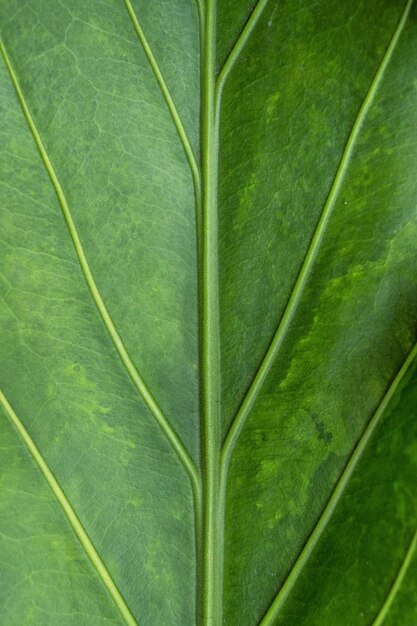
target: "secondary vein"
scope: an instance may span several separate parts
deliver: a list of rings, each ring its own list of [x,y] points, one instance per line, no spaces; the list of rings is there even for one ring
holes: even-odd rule
[[[226,80],[229,74],[250,37],[261,15],[269,0],[258,0],[258,1],[238,38],[235,43],[224,64],[218,75],[216,86],[217,99],[221,98],[222,91]]]
[[[81,545],[117,607],[125,622],[129,626],[137,626],[137,622],[130,611],[105,565],[95,548],[69,501],[56,479],[53,473],[28,432],[10,404],[3,392],[0,389],[0,402],[7,416],[36,463],[38,467],[62,509]]]
[[[10,77],[27,122],[61,206],[64,218],[70,234],[81,269],[92,297],[112,341],[133,383],[168,440],[188,474],[190,478],[196,499],[200,500],[201,487],[199,474],[195,465],[179,436],[170,424],[143,380],[125,347],[105,304],[94,278],[80,239],[79,235],[62,187],[44,145],[34,120],[32,116],[4,45],[0,39],[0,48]]]
[[[393,602],[400,588],[404,578],[413,558],[417,545],[417,530],[416,530],[411,541],[408,549],[401,566],[396,577],[388,595],[380,611],[371,626],[381,626],[385,620]]]
[[[409,14],[413,0],[409,0],[407,4],[393,36],[358,113],[347,142],[328,196],[302,265],[291,293],[283,314],[271,343],[248,391],[234,419],[228,432],[223,446],[222,459],[223,472],[226,472],[232,452],[249,414],[259,394],[282,345],[299,304],[306,284],[315,262],[337,199],[352,157],[353,151],[362,126],[394,51]]]
[[[347,486],[349,481],[384,414],[391,400],[412,363],[417,357],[417,345],[416,343],[392,382],[358,442],[339,479],[326,506],[286,579],[259,626],[273,626],[279,613],[303,570],[314,549],[327,526]]]
[[[183,146],[191,170],[194,187],[196,210],[197,232],[200,232],[201,210],[201,184],[200,169],[188,136],[174,101],[161,70],[154,54],[132,5],[130,0],[124,0],[126,7],[136,33],[148,60],[163,95],[175,126]],[[201,19],[201,3],[197,0],[198,11]]]
[[[205,16],[204,15],[204,0],[196,0],[197,7],[199,19],[199,27],[200,33],[203,29]],[[202,47],[200,45],[200,53],[201,51]]]

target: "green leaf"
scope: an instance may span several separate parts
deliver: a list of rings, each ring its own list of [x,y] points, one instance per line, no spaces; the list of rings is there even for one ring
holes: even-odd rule
[[[417,9],[412,0],[371,1],[303,0],[157,0],[80,1],[0,0],[0,165],[0,388],[0,621],[8,626],[95,626],[148,624],[152,626],[371,626],[413,626],[417,621],[417,78]]]

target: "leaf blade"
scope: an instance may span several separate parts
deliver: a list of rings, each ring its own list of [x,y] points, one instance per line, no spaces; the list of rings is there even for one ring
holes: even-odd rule
[[[403,365],[388,389],[376,411],[359,440],[340,477],[337,482],[328,502],[296,561],[290,570],[288,575],[270,607],[261,621],[261,626],[269,626],[277,623],[281,610],[298,579],[307,561],[310,557],[331,519],[349,483],[351,476],[356,469],[368,445],[380,423],[390,403],[393,399],[398,389],[411,366],[415,363],[417,355],[417,343],[406,359]]]
[[[0,403],[20,437],[35,461],[44,478],[62,509],[86,554],[90,560],[93,566],[116,605],[125,623],[129,626],[137,626],[137,623],[121,595],[110,575],[105,565],[101,559],[67,498],[57,482],[53,474],[28,433],[1,390],[0,391]]]
[[[417,151],[412,132],[416,99],[412,60],[415,56],[415,9],[405,0],[340,3],[333,0],[298,2],[169,0],[86,3],[70,0],[45,6],[41,1],[0,0],[1,28],[28,111],[61,188],[103,310],[109,314],[111,333],[102,328],[45,170],[0,63],[2,233],[0,295],[4,347],[0,355],[0,372],[7,395],[68,498],[135,618],[151,624],[221,624],[223,607],[227,624],[257,624],[313,532],[280,597],[280,608],[265,619],[278,624],[348,624],[348,618],[369,622],[389,605],[387,624],[412,619],[415,570],[410,548],[415,531],[413,385],[406,374],[386,411],[377,408],[417,338],[415,171]],[[0,593],[11,626],[50,619],[66,625],[120,623],[118,615],[98,588],[99,580],[58,518],[48,526],[49,501],[45,497],[33,508],[32,495],[18,492],[24,469],[13,479],[12,464],[32,465],[8,434],[4,464],[6,489],[0,499],[5,527],[3,569],[24,593],[19,608],[7,600],[10,585]],[[61,530],[63,550],[56,550],[42,534],[29,539],[31,521]],[[149,385],[141,396],[120,361],[116,346],[121,339],[128,361]],[[27,541],[31,551],[14,570],[8,561]],[[59,603],[52,596],[54,569],[67,595]],[[40,576],[32,552],[46,550],[46,569]],[[153,391],[168,440],[151,416],[154,400]],[[272,340],[279,348],[264,368],[262,361]],[[65,583],[65,559],[58,561],[66,551],[71,555]],[[83,587],[79,600],[67,580]],[[385,496],[393,506],[383,511]]]
[[[152,417],[118,363],[117,353],[103,334],[99,318],[94,317],[70,241],[66,242],[60,208],[46,182],[39,162],[2,73],[2,145],[9,149],[2,163],[2,181],[9,181],[10,191],[2,196],[2,233],[9,246],[2,249],[2,281],[2,296],[9,304],[1,307],[6,338],[1,351],[1,374],[7,394],[62,485],[135,616],[144,619],[192,623],[195,611],[194,509],[187,476],[152,425]],[[125,9],[110,4],[101,8],[98,24],[94,13],[81,4],[53,5],[49,18],[41,17],[42,2],[24,14],[10,6],[7,39],[17,74],[26,89],[35,74],[40,91],[35,94],[30,90],[30,106],[72,208],[94,275],[114,320],[134,360],[140,350],[142,362],[147,349],[149,378],[164,380],[164,409],[176,403],[176,426],[183,431],[198,463],[197,422],[190,419],[196,405],[196,333],[194,329],[194,202],[191,175],[163,99],[152,85],[155,80],[142,57]],[[143,144],[176,141],[164,164],[165,190],[175,187],[176,195],[158,201],[159,213],[145,208],[161,183],[156,179],[153,190],[142,191],[146,165],[137,170],[139,162],[110,138],[116,123],[107,104],[116,102],[126,116],[119,123],[123,140]],[[71,616],[74,623],[100,623],[100,600],[94,610],[94,595],[91,614]],[[49,66],[64,63],[53,93],[46,96]],[[60,44],[50,47],[51,33],[73,50],[83,76],[77,76],[68,51]],[[163,583],[171,588],[173,596],[161,607],[152,600]],[[145,126],[155,105],[162,118],[154,137]],[[117,290],[121,269],[133,288],[118,301]],[[128,174],[125,184],[118,178],[117,194],[110,183],[121,152],[120,171]],[[111,96],[114,65],[118,65],[117,77],[129,89]],[[149,345],[153,336],[159,336],[158,358],[149,364]],[[136,180],[130,201],[121,192],[134,171]],[[45,608],[49,605],[38,580],[31,590]],[[96,121],[103,126],[105,112],[107,125],[95,140],[89,134]],[[147,112],[137,106],[145,92],[152,102]],[[94,79],[94,59],[103,64],[101,74]],[[95,96],[88,79],[102,81]],[[145,262],[142,251],[144,244],[154,244]],[[166,223],[158,239],[151,239],[162,220]],[[134,66],[137,84],[128,84]],[[132,117],[139,120],[139,128],[132,132]],[[106,154],[102,153],[104,140],[111,141]],[[103,240],[108,254],[97,252]],[[83,123],[72,122],[83,110]],[[144,303],[140,291],[153,295]],[[23,368],[20,376],[16,378],[16,362]],[[15,42],[13,24],[21,30]],[[137,232],[132,240],[126,224]],[[57,613],[56,619],[71,620]],[[159,158],[151,167],[157,171]],[[65,12],[69,7],[76,19]],[[39,57],[39,48],[48,51]],[[33,20],[33,12],[42,19]]]
[[[298,555],[309,532],[322,509],[354,445],[415,341],[414,303],[415,295],[413,243],[416,228],[412,184],[404,182],[414,167],[415,149],[403,146],[413,124],[408,103],[415,98],[407,59],[413,55],[414,14],[413,10],[365,124],[323,246],[298,311],[291,324],[280,355],[250,415],[230,465],[226,511],[226,573],[227,621],[237,623],[241,606],[250,607],[245,623],[255,624],[288,574],[288,563]],[[223,269],[223,409],[229,420],[250,384],[263,356],[253,357],[272,340],[259,332],[286,306],[291,259],[301,258],[299,243],[314,212],[321,204],[314,193],[324,190],[314,179],[330,169],[323,156],[309,167],[307,149],[326,152],[329,145],[335,146],[337,107],[347,103],[336,96],[350,77],[334,74],[338,87],[319,107],[315,101],[331,78],[317,77],[317,68],[332,76],[328,41],[332,42],[332,60],[345,50],[339,67],[345,67],[347,50],[355,51],[351,36],[377,38],[380,57],[362,84],[364,98],[407,4],[396,4],[397,13],[389,15],[383,31],[372,31],[359,9],[346,27],[349,7],[336,9],[332,3],[333,31],[323,4],[317,3],[318,11],[303,9],[291,15],[296,24],[287,23],[285,12],[266,10],[256,32],[266,49],[253,47],[266,61],[259,72],[259,56],[249,77],[245,73],[251,62],[251,47],[236,68],[223,107],[224,124],[229,124],[223,135],[224,192],[220,225]],[[289,46],[288,56],[315,59],[309,67],[312,76],[284,57]],[[303,139],[306,123],[325,113],[327,107],[329,120],[313,126]],[[275,96],[274,88],[282,94],[270,120],[265,104]],[[383,123],[391,110],[404,111],[403,117]],[[297,176],[300,166],[307,167],[309,187]],[[307,36],[296,38],[297,30],[317,33],[313,44]],[[296,615],[285,614],[289,623],[303,619],[301,609]],[[281,70],[270,80],[271,58]],[[286,93],[283,87],[291,70],[295,73]],[[230,150],[240,142],[236,153],[249,156],[237,159]],[[294,47],[284,34],[294,32]],[[398,330],[393,330],[393,318],[401,321]],[[397,175],[396,158],[405,173]],[[304,88],[308,96],[295,98]],[[259,275],[267,276],[266,284],[258,280]],[[278,41],[284,41],[273,57]],[[275,24],[281,35],[271,32]],[[245,113],[238,116],[238,103]],[[377,131],[384,127],[385,139]],[[291,113],[288,101],[295,102]],[[259,541],[252,534],[256,527]]]

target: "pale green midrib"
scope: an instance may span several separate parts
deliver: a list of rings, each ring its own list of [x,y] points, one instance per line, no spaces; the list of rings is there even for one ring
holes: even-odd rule
[[[345,177],[360,130],[394,51],[399,38],[407,19],[413,0],[409,0],[388,47],[358,113],[347,142],[328,196],[299,273],[276,331],[271,343],[248,391],[229,429],[224,442],[222,452],[222,473],[226,473],[234,447],[242,430],[248,416],[259,394],[282,345],[303,293],[306,284],[318,254],[337,198]]]
[[[204,24],[202,76],[202,165],[203,197],[202,210],[202,248],[201,263],[199,267],[199,319],[201,378],[201,400],[203,427],[203,483],[204,505],[204,526],[202,558],[202,574],[203,578],[201,598],[202,612],[202,623],[206,626],[220,626],[222,622],[222,565],[223,538],[219,513],[220,392],[220,351],[219,290],[218,263],[218,224],[217,203],[218,131],[215,100],[216,12],[216,0],[206,0],[206,10]]]
[[[388,595],[375,620],[373,621],[372,626],[381,626],[385,620],[396,596],[400,588],[411,562],[417,547],[417,530],[416,530],[411,541],[408,549],[401,566],[396,577]]]
[[[143,29],[130,1],[131,0],[124,0],[125,5],[137,36],[144,51],[164,98],[180,139],[191,170],[194,188],[196,212],[197,232],[201,230],[200,226],[201,218],[201,182],[200,169],[193,149],[186,130],[167,84],[154,54]],[[200,6],[197,0],[198,11],[200,12]]]
[[[358,442],[341,475],[320,517],[293,566],[285,581],[265,615],[258,626],[273,626],[278,615],[303,570],[303,569],[329,522],[366,448],[381,420],[389,404],[410,366],[417,357],[417,344],[415,344],[387,391]]]
[[[176,432],[171,426],[138,372],[126,349],[102,298],[93,276],[64,193],[48,155],[27,104],[3,42],[0,39],[0,48],[10,77],[27,122],[57,196],[84,276],[89,290],[111,339],[133,383],[160,427],[190,477],[195,497],[200,498],[200,478],[194,463]]]
[[[220,100],[225,82],[233,67],[240,55],[244,47],[248,41],[261,15],[269,0],[258,0],[258,1],[244,27],[222,67],[218,75],[216,86],[216,97],[218,101]]]
[[[11,406],[3,392],[0,389],[0,403],[3,407],[7,416],[34,460],[60,506],[80,543],[97,573],[117,607],[124,620],[128,626],[137,626],[137,622],[133,616],[105,565],[96,550],[65,494],[59,485],[54,475],[39,450],[21,421]]]

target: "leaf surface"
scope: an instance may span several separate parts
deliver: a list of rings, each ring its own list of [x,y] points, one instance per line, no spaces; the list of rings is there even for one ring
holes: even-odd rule
[[[0,257],[1,350],[0,597],[2,619],[7,626],[124,624],[229,626],[414,624],[417,618],[417,372],[417,176],[416,105],[417,12],[412,1],[337,2],[333,0],[302,2],[185,0],[70,2],[0,0],[2,59],[0,66]]]

